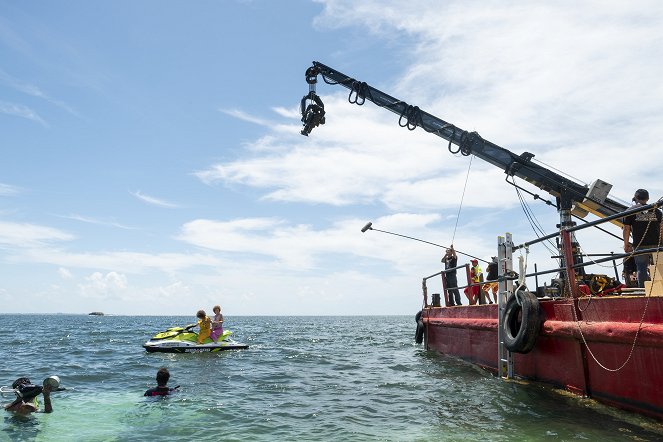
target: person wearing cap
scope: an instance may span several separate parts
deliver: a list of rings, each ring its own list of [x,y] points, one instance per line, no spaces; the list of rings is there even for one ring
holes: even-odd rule
[[[473,285],[464,289],[465,293],[469,300],[470,305],[474,305],[478,302],[481,303],[485,303],[485,300],[482,302],[480,295],[481,291],[481,282],[483,282],[483,275],[482,270],[478,263],[478,259],[472,259],[471,262],[470,277]]]
[[[4,406],[5,410],[18,414],[24,415],[39,411],[37,396],[43,393],[44,405],[43,413],[51,413],[53,410],[50,397],[50,394],[53,389],[53,385],[45,380],[43,387],[33,385],[27,377],[23,377],[15,380],[12,386],[17,397],[13,402]]]
[[[449,301],[449,306],[458,306],[462,305],[459,291],[457,288],[458,284],[457,279],[457,274],[456,270],[447,270],[457,267],[457,256],[452,244],[452,246],[447,249],[442,261],[444,264],[446,272],[444,274]]]
[[[498,264],[497,257],[492,257],[491,261],[487,267],[487,281],[493,281],[487,283],[483,285],[482,289],[486,292],[488,301],[491,303],[493,303],[490,298],[491,292],[492,292],[494,302],[497,303],[498,282],[495,281],[498,279]]]
[[[646,249],[659,247],[663,236],[663,225],[661,222],[663,215],[660,209],[652,209],[627,216],[623,219],[623,229],[624,251],[627,253]],[[651,258],[650,254],[633,255],[637,274],[638,287],[644,288],[646,281],[650,280],[648,272],[648,266]],[[649,199],[649,194],[647,190],[643,189],[636,190],[632,200],[635,204],[630,208],[633,208],[646,205]],[[631,244],[631,235],[633,239]]]

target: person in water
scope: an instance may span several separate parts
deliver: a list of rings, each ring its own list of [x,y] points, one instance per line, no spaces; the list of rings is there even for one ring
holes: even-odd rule
[[[212,329],[210,335],[211,339],[215,342],[217,342],[218,338],[223,335],[223,323],[224,321],[223,316],[221,313],[221,306],[217,305],[213,307],[213,311],[215,314],[212,320]]]
[[[39,411],[37,400],[38,394],[43,394],[44,402],[43,413],[51,413],[53,410],[50,397],[53,386],[49,383],[45,381],[43,387],[33,385],[27,377],[23,377],[16,380],[12,385],[17,397],[13,402],[4,406],[5,410],[18,414],[26,415],[35,412]]]
[[[163,367],[158,370],[156,375],[157,387],[149,389],[143,395],[148,397],[159,396],[165,396],[170,394],[180,386],[173,387],[175,388],[170,388],[167,386],[170,376],[168,369]]]
[[[197,343],[202,344],[206,338],[210,337],[211,327],[211,320],[206,314],[205,310],[199,310],[196,316],[198,319],[197,325],[198,325],[200,329],[198,334]]]

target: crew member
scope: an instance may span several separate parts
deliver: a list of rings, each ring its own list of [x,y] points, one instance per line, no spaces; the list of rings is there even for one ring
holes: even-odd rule
[[[661,222],[663,215],[660,209],[652,209],[630,215],[623,219],[624,228],[623,229],[624,251],[628,253],[645,249],[659,247],[663,236],[663,225]],[[651,258],[651,254],[633,255],[637,271],[638,287],[644,288],[646,281],[650,280],[648,272],[648,268]],[[631,208],[646,205],[650,195],[646,189],[637,189],[632,200],[634,204]],[[633,238],[632,245],[630,239],[631,234]]]
[[[483,282],[483,275],[482,270],[478,263],[478,259],[472,259],[471,261],[470,278],[473,285],[464,289],[465,294],[468,298],[470,305],[475,305],[477,302],[482,303],[480,297],[481,289],[481,282]]]
[[[457,288],[458,285],[457,280],[457,275],[456,270],[447,270],[457,267],[457,256],[452,244],[452,246],[447,249],[442,261],[444,264],[446,272],[444,274],[448,296],[450,306],[462,305],[459,291]]]
[[[497,257],[492,257],[491,261],[487,267],[487,281],[495,281],[493,282],[488,282],[484,284],[482,289],[485,291],[489,302],[493,303],[490,298],[491,292],[495,303],[497,303],[498,282],[495,282],[498,278],[498,264]]]
[[[622,276],[625,284],[627,288],[631,288],[638,287],[637,274],[637,269],[633,258],[634,257],[630,256],[623,259],[623,267]]]

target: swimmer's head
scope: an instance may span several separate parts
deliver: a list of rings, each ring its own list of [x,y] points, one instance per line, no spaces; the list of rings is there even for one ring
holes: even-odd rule
[[[24,377],[22,378],[17,378],[12,385],[15,391],[16,395],[20,398],[25,402],[29,402],[43,392],[43,387],[39,386],[33,385],[28,378]]]
[[[168,369],[164,367],[163,367],[158,370],[156,377],[157,384],[160,386],[166,386],[168,382],[170,375]]]

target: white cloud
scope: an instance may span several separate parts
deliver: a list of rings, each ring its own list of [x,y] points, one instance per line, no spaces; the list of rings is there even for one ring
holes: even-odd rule
[[[199,266],[210,267],[217,267],[223,264],[221,260],[211,255],[179,253],[166,253],[154,254],[138,252],[91,252],[83,253],[69,252],[57,249],[40,247],[23,250],[11,258],[11,262],[22,262],[45,263],[74,268],[103,269],[121,271],[125,273],[138,274],[153,271],[171,272]]]
[[[2,113],[18,117],[27,119],[38,123],[44,126],[44,127],[48,127],[48,125],[41,117],[37,112],[27,106],[20,104],[13,103],[2,101],[0,101],[0,113]]]
[[[192,295],[192,291],[190,287],[186,285],[183,281],[179,281],[162,287],[158,287],[155,291],[154,295],[155,299],[171,298],[178,297],[188,297]]]
[[[341,205],[379,201],[386,202],[385,192],[393,185],[406,182],[417,183],[436,176],[454,173],[465,168],[465,164],[448,161],[445,144],[423,132],[412,133],[397,126],[397,116],[368,106],[361,108],[350,106],[343,95],[324,97],[329,117],[326,124],[315,130],[310,138],[301,137],[294,129],[288,135],[259,139],[260,147],[250,145],[246,148],[254,153],[262,154],[231,162],[218,164],[196,174],[202,180],[207,183],[219,181],[266,189],[265,198],[270,200]],[[292,126],[299,125],[298,120]]]
[[[110,272],[105,275],[99,272],[95,272],[85,278],[86,282],[78,285],[81,296],[89,298],[121,298],[126,297],[127,283],[127,278],[125,275],[114,272]]]
[[[232,253],[236,264],[242,262],[251,263],[260,262],[261,271],[269,268],[292,272],[302,272],[321,267],[330,256],[340,257],[334,266],[338,268],[352,267],[352,259],[371,258],[391,263],[393,267],[403,271],[411,266],[412,255],[417,253],[429,259],[439,254],[439,249],[433,247],[401,240],[392,241],[381,238],[374,233],[361,233],[360,228],[369,220],[349,219],[336,221],[326,228],[316,228],[311,225],[297,225],[274,219],[244,219],[225,222],[200,219],[185,224],[178,239],[194,245],[224,253]],[[399,213],[373,219],[374,228],[426,238],[452,237],[451,232],[440,229],[438,214]],[[467,243],[481,244],[475,240],[469,239]]]
[[[61,215],[57,215],[62,218],[66,218],[91,224],[115,227],[128,230],[133,230],[137,228],[128,226],[112,221],[83,216],[76,214],[72,214],[67,216]]]
[[[325,11],[316,22],[323,27],[365,26],[381,37],[401,33],[416,42],[399,81],[384,90],[469,131],[478,130],[483,137],[518,154],[526,150],[535,153],[537,158],[588,183],[599,177],[613,184],[616,196],[627,200],[635,181],[641,181],[643,172],[651,177],[663,168],[663,156],[658,155],[658,144],[663,132],[663,83],[662,9],[651,2],[637,2],[642,8],[616,3],[523,4],[519,2],[472,3],[451,1],[441,5],[424,2],[361,2],[324,0]],[[347,90],[319,82],[318,91],[326,105],[327,124],[315,129],[308,139],[293,137],[294,132],[275,132],[246,146],[251,155],[233,161],[217,164],[196,175],[206,183],[220,182],[250,186],[264,190],[264,199],[280,201],[341,205],[380,202],[395,210],[450,208],[457,204],[467,163],[447,153],[446,142],[419,129],[412,133],[397,127],[396,116],[369,103],[362,107],[347,104]],[[502,183],[504,176],[500,170],[477,159],[471,171],[470,181],[485,183],[464,202],[467,206],[501,208],[517,203],[512,189]],[[299,115],[284,111],[279,114],[298,126]],[[624,160],[637,152],[637,158],[648,158],[647,164]],[[663,185],[655,182],[648,186],[663,195]]]
[[[237,109],[219,109],[219,111],[224,113],[235,118],[262,126],[269,127],[274,126],[270,121],[253,116],[241,110]]]
[[[20,190],[18,187],[2,183],[0,183],[0,196],[12,196],[18,194]]]
[[[50,96],[42,91],[38,86],[25,82],[13,77],[6,72],[0,69],[0,83],[4,83],[17,90],[28,95],[45,100],[57,106],[75,116],[79,116],[75,110],[65,103]]]
[[[369,84],[469,131],[478,131],[484,138],[518,154],[529,150],[549,168],[564,171],[583,184],[601,178],[614,185],[612,197],[628,201],[635,187],[649,187],[653,194],[663,194],[663,184],[657,178],[663,168],[659,144],[663,131],[663,45],[663,10],[653,2],[619,3],[425,2],[355,1],[329,0],[316,23],[322,27],[357,27],[373,31],[379,38],[411,41],[400,76],[384,87],[385,76],[376,71],[374,78],[363,60],[343,61],[344,54],[338,54],[339,67],[356,64]],[[265,200],[312,204],[351,205],[370,204],[382,215],[373,220],[375,227],[447,245],[453,239],[458,249],[485,259],[495,254],[497,236],[512,231],[516,242],[532,239],[534,235],[520,209],[514,188],[504,182],[504,171],[477,158],[473,161],[456,232],[454,224],[468,171],[469,158],[449,154],[446,141],[418,129],[412,132],[397,127],[398,116],[367,102],[362,108],[347,103],[347,89],[318,82],[318,93],[326,104],[326,124],[315,129],[309,138],[298,137],[295,130],[272,132],[245,146],[246,154],[235,160],[215,164],[196,175],[207,184],[243,185],[262,191]],[[441,249],[400,238],[388,238],[378,232],[357,233],[367,220],[346,219],[325,227],[292,224],[283,219],[266,230],[240,230],[224,221],[197,220],[185,225],[180,240],[222,252],[255,254],[289,267],[314,268],[339,253],[347,267],[372,265],[379,260],[399,274],[422,275],[436,267]],[[619,241],[584,231],[578,234],[587,252],[619,251]],[[558,221],[556,211],[526,197],[547,233],[553,232]],[[548,263],[551,252],[533,245],[529,262]],[[285,110],[278,114],[289,122],[281,127],[300,128],[299,115]],[[520,179],[518,183],[549,200],[554,198]],[[345,272],[336,264],[333,278]],[[356,71],[341,69],[344,73],[355,77]],[[306,294],[308,284],[297,289]],[[409,283],[399,280],[403,291]]]
[[[622,160],[632,151],[651,159],[655,162],[644,167],[659,171],[663,160],[654,153],[662,133],[661,124],[663,87],[658,79],[663,73],[662,21],[663,12],[656,2],[610,3],[601,2],[524,4],[520,2],[475,3],[453,2],[443,6],[414,2],[398,9],[399,15],[374,13],[368,20],[379,21],[383,27],[398,29],[417,36],[420,44],[396,92],[407,92],[409,100],[428,102],[435,113],[476,129],[486,137],[500,144],[524,145],[543,160],[563,148],[565,153],[556,166],[573,174],[595,173],[581,178],[590,181],[597,177],[596,171],[609,171],[620,168],[614,184],[627,185],[630,193],[632,179],[640,175],[642,165]],[[333,14],[331,18],[345,20],[344,16]],[[369,8],[375,5],[363,3],[362,7]],[[336,6],[346,3],[332,1]]]
[[[25,248],[39,246],[48,243],[73,240],[75,236],[54,228],[27,223],[20,223],[0,221],[0,245],[9,245],[14,247]]]
[[[73,275],[68,269],[61,267],[58,269],[58,273],[61,278],[65,280],[69,280],[73,279]]]
[[[79,288],[84,296],[132,297],[132,307],[117,304],[129,314],[135,308],[158,315],[219,302],[235,314],[294,314],[406,312],[419,306],[421,277],[439,270],[440,247],[379,232],[387,231],[446,245],[453,241],[459,250],[484,258],[495,255],[497,235],[509,230],[517,243],[534,237],[501,170],[478,159],[473,161],[462,209],[457,217],[470,158],[449,154],[446,141],[418,129],[412,132],[397,126],[398,116],[367,102],[362,108],[348,103],[345,88],[318,83],[328,120],[307,138],[299,135],[298,93],[263,119],[264,110],[221,109],[226,115],[262,126],[233,160],[212,164],[195,175],[205,183],[250,187],[270,203],[251,206],[252,219],[194,219],[182,226],[178,239],[199,253],[145,253],[138,251],[74,251],[55,248],[51,244],[74,239],[72,235],[49,227],[0,222],[0,245],[16,246],[4,261],[45,263],[59,266],[62,280],[70,269],[86,269],[91,274]],[[648,187],[652,195],[663,195],[659,141],[663,135],[663,19],[659,2],[464,2],[320,0],[326,11],[316,20],[317,26],[373,31],[376,53],[364,58],[354,44],[330,54],[329,64],[378,88],[517,153],[530,150],[538,159],[587,183],[599,177],[614,184],[613,193],[628,201],[635,187]],[[619,242],[582,231],[578,236],[586,252],[597,253],[619,249]],[[539,204],[534,206],[548,234],[558,221],[555,211]],[[4,112],[31,119],[40,117],[28,108],[4,102]],[[343,206],[336,218],[322,221],[315,211],[321,205]],[[132,194],[151,206],[179,207],[168,201],[136,192]],[[388,54],[389,75],[372,66],[375,56]],[[291,207],[301,221],[287,220],[285,206]],[[103,220],[71,215],[82,222],[103,224]],[[366,221],[372,221],[375,231],[359,232]],[[551,253],[532,250],[549,261]],[[279,212],[260,212],[267,205]]]
[[[275,107],[271,109],[279,115],[283,117],[285,117],[289,119],[293,119],[293,118],[297,119],[301,118],[300,111],[299,107],[288,108],[280,107]]]
[[[134,192],[129,192],[134,196],[140,200],[148,204],[160,207],[167,208],[180,208],[177,204],[172,203],[162,199],[157,198],[144,194],[139,191]]]

